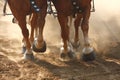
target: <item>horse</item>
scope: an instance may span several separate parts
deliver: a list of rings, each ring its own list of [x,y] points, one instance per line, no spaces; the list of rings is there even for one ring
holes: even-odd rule
[[[33,50],[37,52],[42,52],[46,51],[46,42],[44,40],[43,35],[43,31],[45,22],[45,18],[47,13],[46,10],[47,12],[47,0],[7,0],[9,6],[11,10],[13,15],[18,22],[18,24],[21,30],[23,37],[24,46],[23,47],[24,59],[34,60],[32,59],[34,59]],[[28,31],[27,26],[26,17],[28,15],[32,15],[31,20],[31,24],[30,22],[31,28],[31,33],[29,38],[29,29]],[[34,30],[36,30],[36,34],[35,32]]]
[[[79,38],[79,27],[80,25],[83,32],[84,40],[84,47],[82,53],[83,51],[82,59],[85,61],[90,61],[95,59],[95,55],[94,48],[90,45],[88,33],[89,29],[89,21],[91,6],[91,0],[49,0],[52,1],[57,11],[57,16],[59,23],[61,27],[61,35],[63,43],[63,47],[62,45],[61,50],[60,58],[64,59],[62,60],[70,59],[74,59],[76,55],[75,54],[73,50],[73,47],[77,47],[80,45]],[[44,41],[43,32],[45,22],[45,18],[47,13],[47,0],[8,0],[8,3],[12,12],[14,16],[17,20],[20,27],[22,31],[24,44],[25,45],[24,58],[27,59],[34,59],[34,56],[32,50],[33,50],[36,52],[45,52],[46,50],[46,42]],[[71,44],[69,37],[69,33],[68,18],[69,16],[73,16],[75,18],[74,25],[75,29],[75,33],[74,42]],[[26,16],[32,14],[31,23],[31,29],[32,27],[30,39],[29,38],[29,32],[26,26]],[[38,29],[37,33],[36,31],[36,37],[38,37],[34,39],[34,29]]]
[[[89,21],[91,9],[91,1],[93,0],[51,0],[53,3],[57,11],[57,16],[59,23],[61,27],[61,35],[63,43],[63,45],[61,49],[60,59],[61,57],[63,60],[74,59],[76,56],[74,50],[73,52],[73,47],[78,47],[80,45],[79,34],[79,26],[81,26],[81,29],[83,33],[84,39],[84,47],[82,51],[82,60],[87,61],[91,61],[95,60],[95,51],[93,47],[91,46],[88,33],[89,31]],[[74,24],[75,32],[74,41],[72,44],[69,37],[69,29],[68,22],[69,16],[73,16],[75,19]]]

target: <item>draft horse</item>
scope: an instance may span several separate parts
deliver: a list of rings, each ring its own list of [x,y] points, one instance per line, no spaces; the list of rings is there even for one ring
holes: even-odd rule
[[[73,47],[78,47],[80,45],[79,36],[79,27],[80,25],[83,33],[84,39],[84,47],[82,51],[83,55],[82,53],[82,59],[86,61],[94,60],[95,58],[95,53],[94,49],[90,44],[88,33],[89,29],[89,20],[91,8],[91,0],[51,0],[53,3],[57,11],[58,19],[59,23],[61,27],[61,34],[63,41],[63,48],[62,48],[60,57],[65,60],[66,59],[74,59],[75,55],[73,49],[72,49],[69,37],[69,30],[68,21],[68,17],[71,16],[75,17],[74,25],[75,29],[75,33],[74,42],[72,43]]]
[[[37,52],[44,52],[46,49],[46,44],[43,37],[43,31],[45,22],[45,18],[47,13],[46,10],[47,12],[47,0],[7,0],[9,6],[12,12],[12,13],[17,20],[18,21],[18,25],[20,26],[23,37],[24,46],[23,47],[24,58],[27,59],[33,60],[34,58],[34,56],[32,50],[36,51]],[[27,27],[26,16],[28,15],[32,15],[31,22],[31,33],[29,38],[29,29],[28,31]],[[35,35],[35,31],[33,31],[37,29],[38,31],[36,33],[36,35]],[[34,35],[35,37],[36,36],[36,39],[34,39]]]
[[[75,54],[72,48],[74,47],[79,46],[80,42],[79,41],[79,27],[80,25],[83,32],[84,38],[83,59],[83,60],[87,61],[96,59],[95,58],[94,54],[94,50],[93,48],[90,44],[88,35],[89,25],[89,21],[91,5],[91,0],[51,0],[53,3],[57,11],[57,15],[59,23],[60,23],[61,29],[61,36],[63,40],[63,46],[61,49],[61,53],[60,57],[65,60],[65,59],[69,58],[70,59],[74,59],[75,55]],[[45,18],[47,13],[47,0],[8,0],[8,3],[12,12],[14,16],[17,20],[20,27],[22,31],[24,44],[25,44],[24,58],[29,59],[33,59],[34,57],[32,51],[33,50],[37,52],[42,52],[46,51],[46,44],[43,37],[43,31],[45,22]],[[74,16],[75,18],[74,24],[75,28],[75,36],[74,40],[73,47],[71,45],[69,38],[69,34],[68,17],[70,16]],[[29,37],[29,32],[26,25],[26,16],[30,14],[32,14],[31,25],[31,31],[30,40]],[[37,37],[34,41],[34,29],[37,29],[35,28],[39,29],[38,31],[38,35],[36,32],[36,37]]]

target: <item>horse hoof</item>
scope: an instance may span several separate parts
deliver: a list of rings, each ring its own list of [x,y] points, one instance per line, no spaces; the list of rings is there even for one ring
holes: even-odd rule
[[[22,53],[23,55],[26,51],[26,47],[24,45],[22,48]]]
[[[93,50],[91,53],[87,54],[83,53],[82,58],[83,61],[91,61],[95,60],[95,52]]]
[[[62,61],[70,61],[75,59],[76,57],[75,53],[71,51],[67,53],[61,53],[60,58]]]
[[[33,54],[24,54],[24,59],[25,59],[33,61],[34,59],[34,58]]]
[[[44,40],[44,44],[43,47],[38,49],[39,48],[36,48],[35,44],[33,44],[32,49],[36,52],[45,52],[46,50],[46,42]]]

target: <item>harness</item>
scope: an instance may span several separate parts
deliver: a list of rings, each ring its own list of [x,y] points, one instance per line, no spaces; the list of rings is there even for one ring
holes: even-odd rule
[[[47,0],[47,6],[48,4],[47,10],[47,14],[51,14],[55,17],[57,17],[57,11],[53,9],[53,5],[54,6],[52,2],[50,1],[52,0]],[[40,9],[36,4],[35,0],[30,0],[30,3],[35,12],[40,12]]]
[[[47,0],[47,6],[48,4],[47,13],[50,14],[51,14],[55,17],[57,17],[57,11],[54,9],[53,8],[54,6],[51,0]],[[71,0],[71,3],[73,7],[73,11],[74,15],[76,13],[81,13],[83,11],[80,7],[77,2],[77,0]],[[40,12],[40,9],[37,5],[35,1],[36,0],[30,0],[30,3],[35,12]],[[11,14],[7,14],[6,11],[7,0],[6,1],[4,5],[3,11],[4,15],[13,15]],[[91,12],[95,12],[94,1],[95,0],[92,0],[92,7]]]
[[[71,0],[71,3],[73,7],[73,15],[74,17],[76,13],[80,13],[83,12],[83,11],[78,4],[77,0]],[[51,14],[55,17],[57,17],[57,11],[54,9],[53,8],[54,6],[51,0],[47,0],[48,7],[47,12],[49,14]],[[94,0],[92,0],[91,4],[92,4],[91,12],[95,12]]]
[[[70,0],[72,1],[73,11],[75,13],[81,13],[82,11],[82,10],[79,5],[78,6],[77,0]]]
[[[35,0],[30,0],[31,5],[33,8],[35,12],[40,12],[40,9],[36,4]]]
[[[80,13],[84,11],[80,8],[80,7],[77,2],[77,0],[70,0],[72,1],[73,11],[73,15],[74,17],[76,13]],[[94,1],[95,0],[92,0],[92,7],[91,12],[95,12]]]

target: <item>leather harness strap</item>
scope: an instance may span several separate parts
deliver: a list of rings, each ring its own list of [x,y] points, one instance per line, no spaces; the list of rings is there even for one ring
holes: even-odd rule
[[[80,13],[83,12],[77,2],[77,0],[71,0],[73,8],[73,15],[72,13],[73,17],[74,19],[76,15],[76,13]]]
[[[81,13],[82,11],[80,7],[77,2],[77,0],[71,0],[72,2],[73,8],[73,12],[76,13]]]
[[[30,0],[30,3],[33,8],[35,12],[40,12],[40,9],[36,4],[35,0]]]

